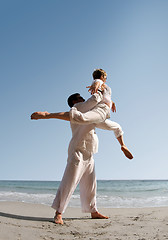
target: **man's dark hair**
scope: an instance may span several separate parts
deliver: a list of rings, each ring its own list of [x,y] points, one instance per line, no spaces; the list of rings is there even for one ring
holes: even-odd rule
[[[67,100],[69,107],[73,107],[74,103],[72,102],[75,100],[77,100],[77,96],[81,95],[79,93],[75,93],[75,94],[70,95]]]

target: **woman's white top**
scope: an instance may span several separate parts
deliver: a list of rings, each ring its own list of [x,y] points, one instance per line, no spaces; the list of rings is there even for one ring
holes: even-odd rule
[[[105,84],[105,88],[103,92],[103,99],[101,103],[107,103],[109,105],[110,103],[110,109],[112,105],[111,96],[111,88]],[[101,88],[101,87],[104,82],[103,81],[99,79],[94,79],[92,84],[96,82],[99,82],[100,84],[100,86],[98,90],[102,91]]]

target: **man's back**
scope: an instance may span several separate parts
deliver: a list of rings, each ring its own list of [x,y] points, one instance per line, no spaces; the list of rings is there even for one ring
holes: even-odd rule
[[[69,153],[77,149],[81,149],[86,150],[91,153],[96,153],[98,150],[98,138],[95,132],[95,124],[84,125],[74,124],[76,123],[71,123],[72,137],[72,138],[69,145],[68,151]],[[78,110],[82,112],[85,110],[86,111],[90,110],[88,105],[88,108],[86,102],[81,102],[74,105],[77,109]]]

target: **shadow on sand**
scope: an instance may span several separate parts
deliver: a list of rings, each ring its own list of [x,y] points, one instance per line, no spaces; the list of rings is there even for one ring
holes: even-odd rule
[[[33,221],[46,222],[50,222],[54,223],[54,222],[53,218],[36,217],[26,216],[12,214],[0,212],[0,216],[3,217],[9,218],[22,220]],[[88,220],[91,218],[64,218],[64,220]]]
[[[24,216],[12,214],[0,212],[0,216],[8,218],[17,219],[31,221],[36,221],[49,222],[53,222],[53,218],[48,218],[38,217]]]

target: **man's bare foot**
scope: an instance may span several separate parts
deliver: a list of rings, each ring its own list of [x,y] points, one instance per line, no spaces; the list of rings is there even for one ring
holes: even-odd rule
[[[124,144],[121,148],[121,149],[127,158],[132,159],[133,159],[133,155],[131,153],[125,145]]]
[[[61,213],[57,212],[56,213],[54,218],[54,222],[57,224],[59,224],[63,225],[63,222]]]
[[[92,220],[93,219],[108,219],[109,217],[103,215],[96,211],[97,212],[91,213]]]

